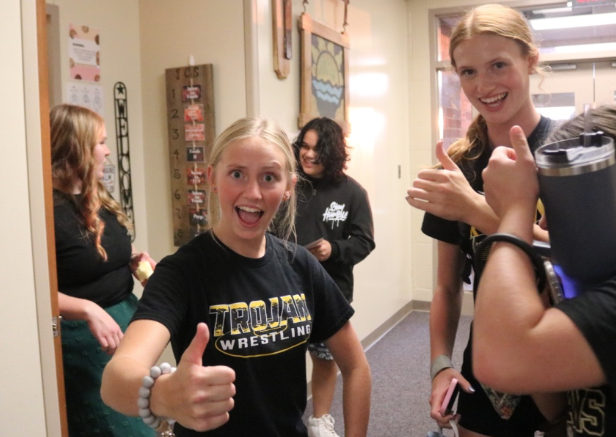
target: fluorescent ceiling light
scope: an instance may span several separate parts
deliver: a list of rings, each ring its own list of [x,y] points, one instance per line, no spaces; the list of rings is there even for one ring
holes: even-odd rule
[[[534,14],[539,14],[546,15],[560,13],[565,13],[563,12],[569,13],[572,11],[572,7],[563,7],[561,8],[540,9],[533,9],[531,12]]]
[[[537,19],[530,19],[530,23],[534,30],[543,30],[564,29],[584,27],[591,27],[603,25],[616,25],[616,13],[605,13],[603,14],[591,14],[575,16],[558,17]]]
[[[595,44],[587,44],[575,45],[559,46],[547,48],[540,48],[540,53],[544,54],[557,53],[581,53],[585,52],[608,51],[612,51],[616,50],[616,43],[597,43]]]

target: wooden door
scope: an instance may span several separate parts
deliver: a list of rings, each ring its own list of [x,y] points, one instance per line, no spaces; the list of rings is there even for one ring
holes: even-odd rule
[[[37,26],[37,46],[39,74],[39,90],[42,158],[46,225],[47,240],[46,244],[49,263],[49,280],[51,297],[52,317],[51,323],[55,323],[57,335],[54,335],[54,347],[56,366],[58,396],[62,437],[68,437],[68,429],[66,417],[66,405],[64,387],[64,376],[63,372],[58,301],[57,271],[56,267],[54,226],[53,215],[53,191],[51,173],[51,157],[49,115],[49,89],[47,43],[47,17],[45,0],[36,0]]]

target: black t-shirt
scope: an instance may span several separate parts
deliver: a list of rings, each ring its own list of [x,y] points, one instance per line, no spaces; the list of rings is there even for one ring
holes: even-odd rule
[[[237,391],[229,422],[216,430],[200,433],[175,425],[176,436],[278,436],[283,437],[306,436],[306,429],[302,421],[307,399],[305,357],[307,342],[319,342],[330,338],[348,321],[354,312],[328,274],[308,251],[291,243],[286,248],[283,241],[267,233],[265,256],[258,259],[246,258],[225,247],[210,231],[193,239],[174,254],[162,260],[149,280],[133,320],[148,319],[160,322],[169,329],[174,355],[178,361],[193,338],[199,321],[207,323],[211,336],[203,357],[203,365],[227,365],[235,370]]]
[[[131,253],[131,240],[127,229],[118,222],[114,214],[103,208],[99,211],[99,217],[106,225],[100,242],[107,253],[108,260],[104,261],[96,249],[92,236],[88,235],[80,217],[77,207],[70,196],[54,190],[54,218],[58,283],[59,291],[70,296],[91,300],[101,306],[106,307],[120,302],[132,292],[134,283],[129,265]]]
[[[575,298],[566,300],[558,304],[557,308],[564,312],[575,324],[590,345],[600,363],[608,383],[604,386],[585,389],[575,390],[568,393],[569,410],[568,417],[568,425],[571,431],[571,436],[616,436],[616,355],[613,348],[616,343],[616,277],[585,291]]]
[[[482,231],[462,222],[447,220],[426,212],[422,224],[422,232],[428,236],[441,241],[459,246],[468,259],[461,276],[465,282],[470,283],[470,276],[474,250],[484,237]],[[465,161],[459,166],[472,187],[476,192],[483,193],[483,186],[482,171],[486,168],[493,149],[487,146],[476,159]],[[541,146],[551,131],[552,123],[549,118],[541,116],[539,123],[527,139],[530,149],[534,153],[537,148]]]

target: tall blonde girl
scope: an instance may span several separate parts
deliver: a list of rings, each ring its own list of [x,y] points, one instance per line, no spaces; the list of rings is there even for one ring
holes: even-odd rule
[[[440,426],[448,427],[454,415],[441,415],[439,410],[451,379],[457,377],[462,387],[457,409],[461,436],[533,436],[546,420],[530,397],[522,397],[501,408],[493,405],[494,394],[480,385],[473,376],[471,359],[472,343],[470,337],[460,371],[456,369],[451,361],[463,296],[462,281],[470,281],[475,245],[488,233],[496,232],[500,220],[484,200],[482,174],[494,147],[501,145],[510,146],[509,130],[516,124],[522,128],[533,150],[543,142],[551,128],[550,120],[540,115],[533,105],[530,94],[530,75],[541,72],[538,50],[527,22],[519,12],[503,5],[487,4],[470,10],[453,30],[450,47],[451,64],[458,76],[464,93],[479,113],[464,137],[455,143],[445,152],[440,140],[435,151],[442,168],[421,171],[408,192],[408,204],[426,212],[421,231],[438,241],[437,281],[431,306],[430,324],[432,393],[430,399],[432,416]],[[537,229],[537,237],[546,238]]]

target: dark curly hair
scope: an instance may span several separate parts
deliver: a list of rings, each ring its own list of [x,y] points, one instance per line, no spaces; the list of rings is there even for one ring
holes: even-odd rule
[[[344,178],[344,172],[347,168],[346,163],[349,159],[346,142],[342,129],[335,120],[325,117],[311,119],[301,130],[296,140],[293,145],[296,159],[298,163],[298,171],[304,176],[299,157],[299,153],[303,143],[305,135],[308,131],[313,130],[317,133],[318,139],[315,150],[318,155],[317,163],[322,164],[324,168],[323,180],[334,181]]]

